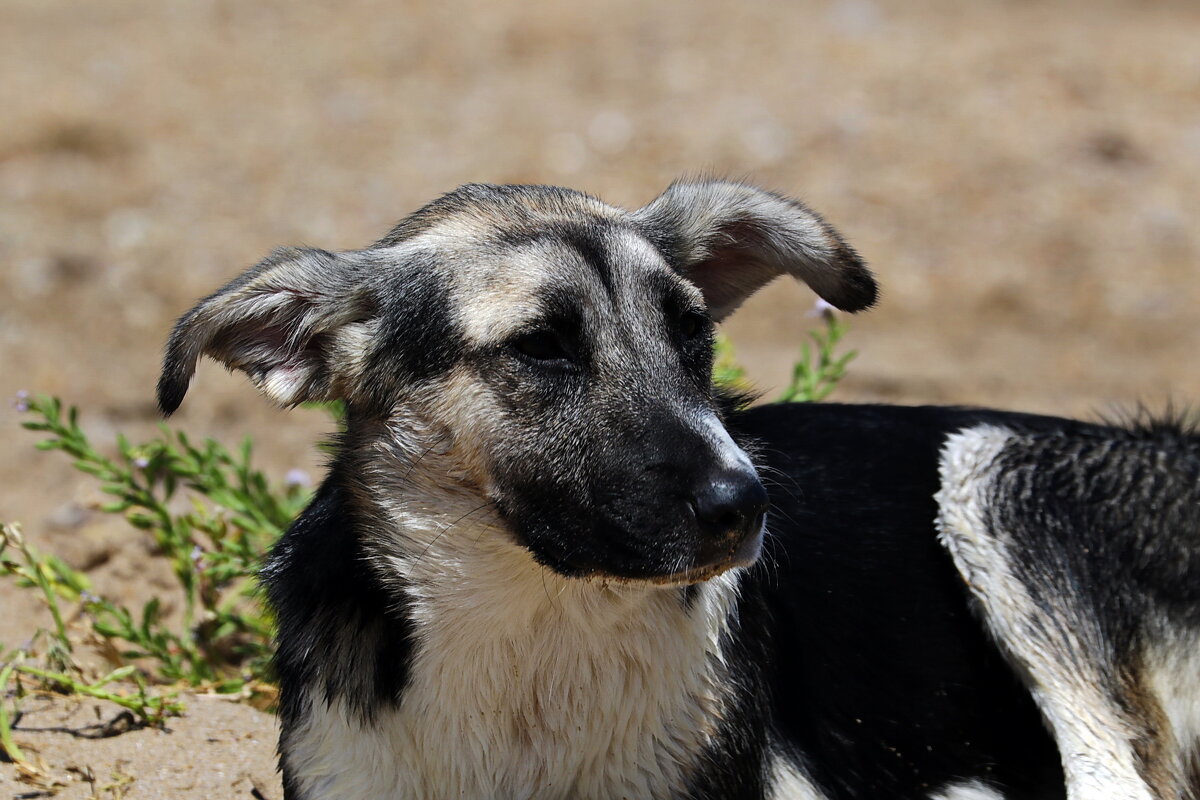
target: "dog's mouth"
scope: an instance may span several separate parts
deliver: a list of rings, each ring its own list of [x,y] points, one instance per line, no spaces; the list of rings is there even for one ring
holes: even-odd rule
[[[751,532],[740,535],[732,534],[724,540],[703,548],[692,566],[674,571],[633,576],[626,574],[609,573],[602,569],[596,569],[584,576],[589,579],[629,585],[655,585],[665,587],[680,587],[706,582],[732,569],[752,566],[756,562],[761,552],[765,529],[765,520],[761,520]]]
[[[747,566],[750,564],[736,563],[731,561],[727,563],[693,568],[681,572],[639,580],[631,579],[623,579],[624,582],[633,583],[646,583],[666,587],[675,587],[686,586],[706,582],[734,568]]]

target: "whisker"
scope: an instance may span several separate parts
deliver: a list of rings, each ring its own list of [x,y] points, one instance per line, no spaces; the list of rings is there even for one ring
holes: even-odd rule
[[[434,545],[450,530],[468,517],[488,506],[492,504],[489,500],[468,511],[453,522],[443,527],[441,531],[436,535],[422,551],[413,563],[418,565]]]
[[[546,584],[546,572],[548,568],[542,566],[540,569],[541,580],[545,594],[552,607],[561,612],[561,608],[556,603],[556,597],[552,597]],[[559,593],[560,595],[562,591],[565,591],[565,584]]]
[[[405,483],[420,464],[432,451],[437,444],[436,441],[422,451],[422,453],[413,461],[400,479],[400,483]]]

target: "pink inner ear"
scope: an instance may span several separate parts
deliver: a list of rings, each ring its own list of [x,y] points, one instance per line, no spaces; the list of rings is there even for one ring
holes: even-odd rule
[[[211,343],[211,353],[232,368],[243,369],[260,389],[274,401],[283,405],[293,405],[308,399],[314,376],[322,366],[320,350],[316,343],[317,337],[309,337],[307,341],[295,342],[289,334],[295,329],[285,321],[268,320],[260,316],[227,328]]]
[[[727,225],[709,248],[709,256],[688,268],[686,277],[701,290],[713,319],[719,321],[737,309],[745,299],[781,273],[780,269],[771,267],[755,254],[753,248],[760,239],[751,226],[745,224]]]
[[[281,352],[285,352],[288,341],[287,331],[283,326],[273,325],[270,325],[257,329],[254,334],[254,338],[262,347]]]

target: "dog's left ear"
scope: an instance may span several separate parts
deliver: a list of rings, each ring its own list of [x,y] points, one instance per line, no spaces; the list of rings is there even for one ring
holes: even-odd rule
[[[802,281],[833,306],[849,312],[869,308],[877,298],[877,284],[865,263],[832,226],[802,203],[740,183],[723,181],[675,182],[655,200],[633,214],[648,238],[666,254],[676,269],[702,291],[712,317],[719,321],[734,311],[747,297],[782,273]]]
[[[376,305],[361,275],[360,265],[348,255],[309,248],[282,248],[201,302],[178,321],[168,341],[158,388],[159,409],[168,416],[181,404],[201,355],[222,362],[228,369],[243,371],[260,390],[279,405],[290,406],[305,402],[347,399],[349,377],[370,335],[368,324]]]

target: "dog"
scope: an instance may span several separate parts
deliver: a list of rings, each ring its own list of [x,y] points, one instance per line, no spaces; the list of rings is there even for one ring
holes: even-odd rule
[[[241,371],[278,405],[342,400],[347,414],[327,476],[307,509],[274,547],[261,576],[278,621],[282,780],[288,800],[412,798],[920,798],[957,800],[1199,797],[1200,438],[1183,424],[1100,425],[984,409],[801,404],[752,407],[712,383],[713,327],[768,281],[789,274],[846,312],[871,307],[878,292],[870,269],[832,226],[802,203],[737,182],[678,181],[645,207],[629,212],[572,189],[467,184],[418,210],[367,249],[336,253],[310,248],[279,250],[184,314],[170,335],[157,397],[167,415],[180,405],[201,355]]]

